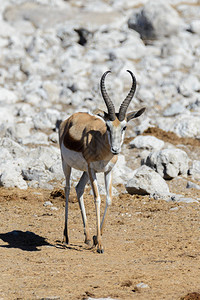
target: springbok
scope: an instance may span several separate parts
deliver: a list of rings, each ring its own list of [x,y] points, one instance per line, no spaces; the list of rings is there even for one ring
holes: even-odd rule
[[[105,77],[110,71],[105,72],[101,79],[100,86],[102,95],[109,113],[99,110],[95,111],[93,114],[81,112],[75,113],[60,124],[59,133],[59,138],[63,170],[66,179],[65,194],[66,198],[65,215],[64,242],[69,244],[68,233],[68,202],[70,190],[70,181],[71,167],[83,171],[83,173],[76,187],[77,196],[82,216],[86,244],[91,244],[91,238],[89,230],[83,198],[84,188],[88,181],[90,181],[94,197],[96,211],[97,235],[93,237],[93,244],[98,247],[96,252],[103,253],[103,248],[101,238],[105,224],[107,210],[112,200],[112,170],[117,161],[117,156],[120,152],[124,137],[126,126],[131,119],[139,117],[145,110],[145,108],[125,114],[134,95],[136,87],[136,81],[135,77],[131,71],[127,70],[130,74],[132,78],[132,86],[127,96],[120,106],[118,113],[115,113],[115,108],[106,91],[105,84]],[[104,172],[106,195],[106,204],[104,214],[100,223],[100,203],[101,203],[96,176],[97,172]]]

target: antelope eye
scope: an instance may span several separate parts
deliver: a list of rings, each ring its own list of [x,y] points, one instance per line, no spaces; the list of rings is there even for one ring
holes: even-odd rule
[[[125,125],[122,129],[122,131],[125,131],[127,127]]]

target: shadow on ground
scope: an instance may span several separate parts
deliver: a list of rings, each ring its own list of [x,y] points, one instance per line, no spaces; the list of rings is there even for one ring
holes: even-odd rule
[[[53,246],[47,242],[45,238],[38,235],[32,232],[28,231],[25,232],[17,230],[14,230],[14,231],[6,233],[0,233],[0,239],[9,244],[7,245],[1,245],[0,247],[13,248],[17,248],[26,251],[39,251],[42,249],[38,249],[38,247],[43,246]]]

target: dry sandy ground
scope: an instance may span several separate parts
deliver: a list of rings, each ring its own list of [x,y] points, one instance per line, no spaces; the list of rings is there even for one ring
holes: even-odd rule
[[[58,189],[52,192],[43,190],[33,190],[21,191],[17,189],[8,189],[0,188],[0,299],[81,299],[105,297],[111,297],[115,299],[135,299],[140,300],[159,299],[180,299],[189,300],[200,299],[200,232],[200,212],[198,203],[188,204],[149,199],[149,196],[133,196],[121,193],[118,197],[114,197],[107,222],[103,239],[105,250],[104,254],[99,254],[84,244],[84,237],[79,207],[73,190],[70,198],[69,217],[70,245],[66,247],[62,244],[62,238],[64,218],[64,198],[62,190]],[[171,192],[182,193],[187,197],[200,198],[200,191],[186,188],[186,180],[174,179],[169,184]],[[87,189],[85,199],[92,234],[95,234],[95,211],[92,197]],[[43,204],[49,199],[57,210]],[[146,288],[136,287],[140,283],[147,284]],[[190,143],[189,147],[198,147]],[[102,207],[106,204],[102,198]]]
[[[61,242],[62,237],[64,214],[64,200],[62,194],[56,192],[52,194],[43,190],[34,190],[22,191],[15,189],[8,190],[0,189],[0,268],[1,272],[0,289],[0,299],[84,299],[90,297],[110,297],[118,299],[179,299],[189,293],[193,292],[200,293],[200,267],[199,260],[200,256],[199,243],[199,204],[180,204],[169,202],[152,200],[147,196],[133,196],[122,194],[114,200],[110,212],[104,236],[105,253],[100,255],[83,243],[84,239],[79,208],[74,196],[71,197],[70,208],[70,245],[64,248]],[[95,232],[94,206],[92,198],[87,191],[85,198],[92,232]],[[49,199],[58,210],[52,210],[50,206],[45,207],[43,203]],[[137,284],[142,282],[147,284],[148,288],[136,288]],[[200,198],[200,192],[196,195]]]

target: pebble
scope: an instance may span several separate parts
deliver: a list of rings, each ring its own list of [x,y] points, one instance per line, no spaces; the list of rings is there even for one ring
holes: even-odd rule
[[[200,190],[200,185],[197,184],[192,182],[188,181],[186,187],[187,188],[192,188]]]
[[[53,203],[51,201],[47,201],[42,205],[46,207],[48,206],[52,206],[51,209],[53,207]]]
[[[139,283],[135,286],[139,289],[143,289],[150,288],[149,285],[142,282]]]

